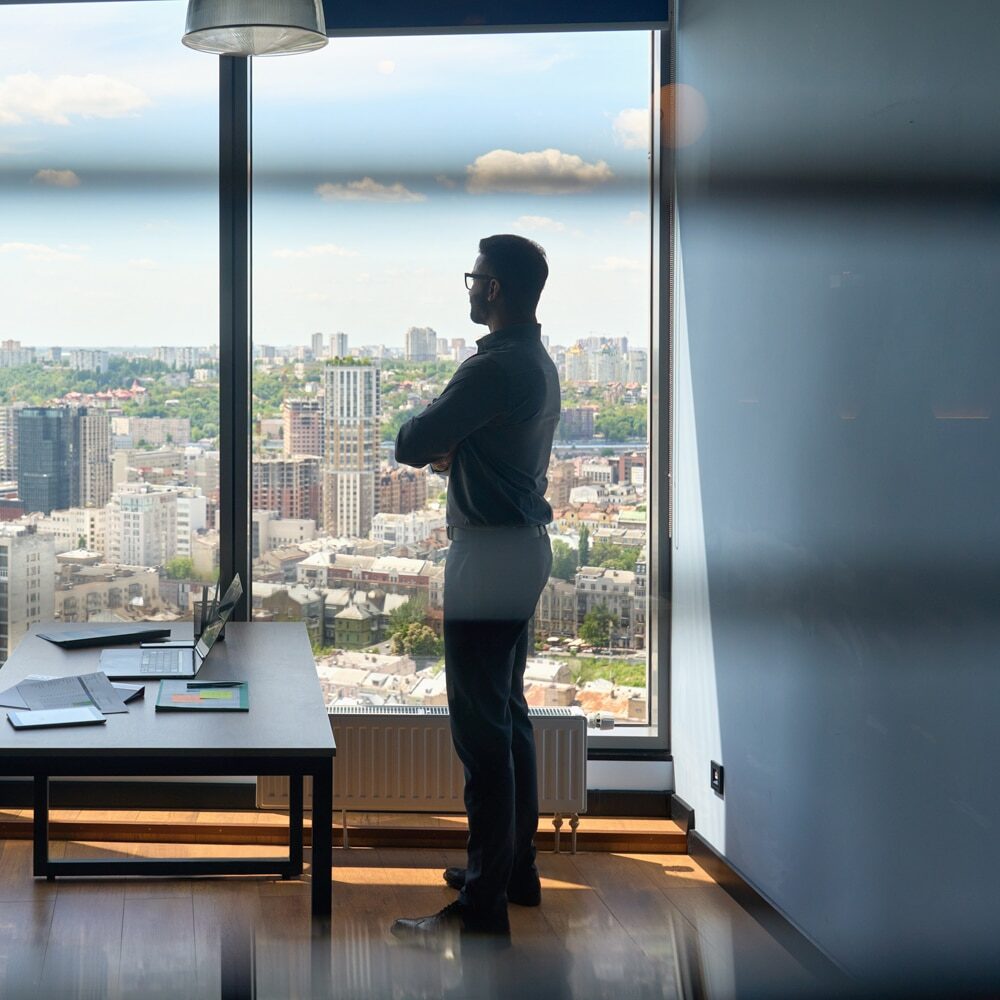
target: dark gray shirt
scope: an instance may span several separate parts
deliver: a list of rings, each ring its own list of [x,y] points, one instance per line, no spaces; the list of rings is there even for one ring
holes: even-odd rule
[[[478,352],[460,366],[440,396],[427,409],[401,426],[396,442],[396,460],[418,468],[452,453],[446,520],[450,526],[503,526],[548,524],[553,514],[544,496],[553,437],[560,415],[560,390],[557,369],[541,343],[539,324],[525,324],[496,331],[477,340]]]

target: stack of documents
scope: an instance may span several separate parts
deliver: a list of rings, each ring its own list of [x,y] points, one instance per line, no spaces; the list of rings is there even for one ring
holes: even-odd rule
[[[28,677],[19,684],[0,693],[0,705],[31,711],[78,707],[92,705],[105,715],[128,712],[125,702],[137,696],[142,689],[136,685],[113,685],[102,671],[88,674],[54,678],[40,675]]]
[[[0,693],[0,705],[18,710],[8,713],[8,719],[15,728],[28,728],[99,723],[105,722],[108,715],[128,712],[126,702],[142,695],[145,689],[140,685],[113,685],[102,671],[89,674],[59,677],[40,675],[29,676],[19,684]]]

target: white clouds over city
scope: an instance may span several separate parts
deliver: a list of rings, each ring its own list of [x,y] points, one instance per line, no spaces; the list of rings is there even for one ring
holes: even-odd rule
[[[80,179],[74,171],[67,169],[47,169],[38,170],[32,178],[33,182],[57,187],[72,188],[80,185]]]
[[[272,256],[279,259],[307,259],[332,256],[343,257],[358,257],[358,252],[330,243],[306,246],[302,248],[280,248],[272,251]]]
[[[581,157],[551,148],[544,150],[521,153],[500,149],[481,155],[467,167],[467,190],[473,194],[505,192],[545,195],[559,195],[585,192],[611,180],[614,174],[606,162],[587,163]]]
[[[324,183],[317,186],[316,193],[325,201],[367,201],[398,202],[421,202],[426,200],[426,195],[411,191],[399,182],[389,185],[382,184],[367,176],[360,180],[343,183]]]
[[[565,224],[549,217],[533,215],[522,215],[514,221],[514,226],[517,228],[527,232],[562,232],[566,228]]]
[[[22,242],[8,242],[0,244],[0,254],[10,254],[19,256],[28,261],[35,262],[45,262],[79,260],[81,254],[73,252],[72,248],[60,245],[55,247],[45,244]]]
[[[115,118],[133,115],[150,104],[149,98],[138,88],[124,81],[98,74],[88,74],[79,76],[63,75],[45,78],[33,73],[8,75],[0,81],[0,125],[19,125],[33,121],[62,126],[69,125],[72,118]]]
[[[621,111],[613,120],[612,128],[616,142],[626,149],[648,149],[649,141],[650,118],[648,109],[630,108]]]

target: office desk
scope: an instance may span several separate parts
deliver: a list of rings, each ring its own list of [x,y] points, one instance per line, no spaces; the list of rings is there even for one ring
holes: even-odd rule
[[[312,911],[315,916],[331,916],[332,768],[335,746],[305,626],[301,623],[229,623],[225,641],[216,643],[198,676],[199,680],[241,679],[249,681],[250,712],[155,712],[158,679],[147,681],[144,699],[130,702],[128,714],[108,715],[105,725],[16,731],[0,712],[0,776],[29,775],[34,778],[34,875],[41,876],[143,875],[162,876],[274,874],[287,878],[301,875],[303,852],[302,778],[307,775],[314,779],[312,822]],[[290,779],[289,855],[287,859],[203,859],[51,860],[48,856],[48,780],[54,776],[185,776],[286,774]],[[25,637],[0,672],[0,690],[19,683],[27,674],[72,675],[99,670],[99,649],[63,650],[33,634],[60,628],[39,625]],[[190,625],[174,629],[176,638],[190,637]]]

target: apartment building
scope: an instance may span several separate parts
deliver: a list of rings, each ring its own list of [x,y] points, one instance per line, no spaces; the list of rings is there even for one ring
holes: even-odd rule
[[[55,579],[55,557],[52,539],[37,533],[33,526],[20,526],[0,523],[0,663],[4,662],[33,624],[53,619],[53,586]]]
[[[379,464],[381,401],[380,369],[377,363],[351,363],[339,359],[326,364],[324,374],[325,429],[324,458],[322,470],[322,522],[324,531],[335,536],[359,538],[367,537],[376,511],[376,480]]]

